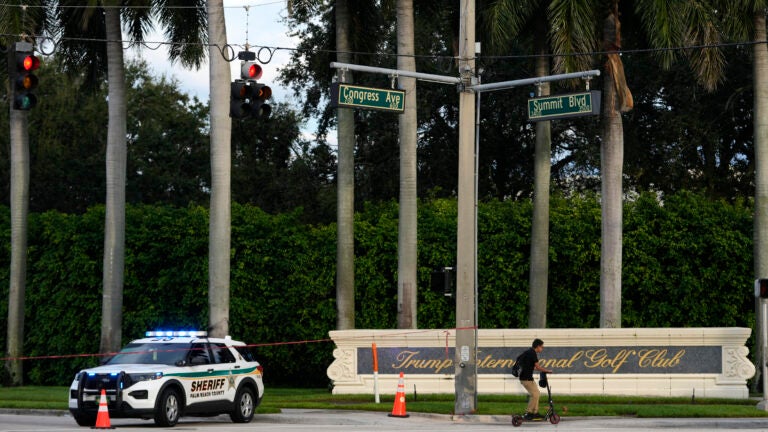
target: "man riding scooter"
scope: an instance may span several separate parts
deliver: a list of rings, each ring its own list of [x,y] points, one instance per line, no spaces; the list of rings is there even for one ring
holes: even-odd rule
[[[522,353],[519,360],[521,368],[519,378],[521,383],[530,396],[526,410],[523,419],[528,420],[539,420],[544,418],[539,412],[539,404],[540,392],[538,386],[535,382],[533,376],[533,371],[535,370],[546,373],[553,373],[553,371],[539,366],[538,354],[542,352],[544,347],[544,343],[541,339],[535,338],[531,347]]]

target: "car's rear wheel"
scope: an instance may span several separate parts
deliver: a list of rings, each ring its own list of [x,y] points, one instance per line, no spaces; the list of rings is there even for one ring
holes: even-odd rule
[[[157,403],[155,411],[154,420],[158,426],[167,427],[173,426],[178,422],[180,415],[181,405],[178,392],[172,388],[166,388],[162,393]]]
[[[255,403],[253,391],[250,388],[243,386],[238,391],[235,398],[233,410],[230,414],[232,421],[236,423],[249,423],[252,419],[254,415]]]

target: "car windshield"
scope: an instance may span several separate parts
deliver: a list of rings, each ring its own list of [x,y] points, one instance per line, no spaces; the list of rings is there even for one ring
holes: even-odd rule
[[[176,343],[132,343],[123,348],[120,352],[105,363],[110,365],[119,364],[158,364],[175,365],[176,363],[185,359],[189,350],[188,345]]]

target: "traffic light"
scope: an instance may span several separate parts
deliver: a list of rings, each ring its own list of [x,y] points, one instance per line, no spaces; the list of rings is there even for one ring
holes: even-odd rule
[[[433,289],[437,291],[443,291],[444,296],[448,297],[452,297],[454,293],[456,284],[455,277],[455,267],[442,267],[437,269],[433,270],[431,277],[431,284]]]
[[[31,48],[23,50],[17,49],[15,55],[14,97],[13,102],[13,109],[18,110],[29,110],[37,104],[37,98],[32,91],[38,86],[39,81],[37,77],[33,72],[39,68],[40,64],[39,58],[34,55]]]
[[[270,87],[256,81],[262,76],[262,67],[255,62],[251,61],[243,61],[241,64],[240,79],[237,79],[231,83],[231,92],[230,117],[240,119],[249,117],[262,118],[268,118],[271,112],[271,107],[266,103],[266,99],[270,98],[272,93]]]
[[[235,118],[243,118],[251,116],[251,102],[254,98],[254,87],[250,85],[249,81],[243,80],[235,80],[231,85],[230,117]]]
[[[241,79],[248,80],[257,80],[261,78],[262,74],[262,70],[261,66],[254,62],[250,62],[246,61],[241,63]]]
[[[755,296],[759,298],[764,298],[762,299],[768,298],[768,279],[755,279]]]
[[[260,83],[255,83],[255,92],[254,90],[255,97],[252,103],[252,108],[251,113],[253,117],[268,118],[271,113],[271,106],[265,100],[271,98],[272,93],[270,87]]]

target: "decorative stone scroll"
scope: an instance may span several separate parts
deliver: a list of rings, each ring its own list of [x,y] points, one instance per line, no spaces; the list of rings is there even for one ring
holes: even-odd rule
[[[539,356],[540,364],[556,372],[548,377],[553,391],[559,394],[581,394],[749,398],[746,380],[755,375],[755,368],[747,356],[749,351],[745,344],[751,333],[749,328],[627,328],[623,329],[479,329],[477,350],[478,392],[488,394],[524,394],[525,390],[510,371],[516,357],[531,345],[534,338],[543,339],[545,349]],[[350,330],[329,332],[335,344],[334,361],[327,369],[328,377],[333,381],[335,394],[373,394],[373,343],[377,345],[379,390],[383,393],[395,393],[400,371],[405,374],[407,391],[426,393],[454,393],[455,330],[451,329],[407,330]]]

